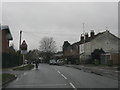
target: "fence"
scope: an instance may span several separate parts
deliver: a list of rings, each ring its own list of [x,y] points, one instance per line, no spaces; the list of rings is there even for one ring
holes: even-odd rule
[[[14,54],[2,53],[2,68],[5,68],[17,66],[22,64],[22,57],[18,55]]]

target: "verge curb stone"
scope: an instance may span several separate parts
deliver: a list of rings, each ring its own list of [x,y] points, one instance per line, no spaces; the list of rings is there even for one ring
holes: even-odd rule
[[[116,75],[111,72],[107,72],[107,73],[100,70],[94,69],[95,68],[82,67],[71,65],[64,65],[67,67],[72,67],[76,69],[83,70],[84,72],[93,73],[97,75],[109,77],[115,79],[119,80],[118,79],[118,75],[117,77],[118,74]]]
[[[16,74],[15,77],[12,78],[2,83],[2,87],[3,86],[11,82],[17,78]]]

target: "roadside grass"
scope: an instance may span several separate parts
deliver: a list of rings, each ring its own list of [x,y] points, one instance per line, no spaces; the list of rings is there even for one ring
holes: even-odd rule
[[[2,83],[3,83],[10,80],[11,79],[15,77],[15,75],[6,73],[3,73],[2,76]]]
[[[30,70],[34,68],[34,65],[29,64],[21,67],[14,68],[13,70]]]

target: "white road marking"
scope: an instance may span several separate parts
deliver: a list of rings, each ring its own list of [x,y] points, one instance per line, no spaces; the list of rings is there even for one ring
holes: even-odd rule
[[[60,71],[56,71],[59,73],[60,75]]]
[[[71,88],[74,88],[74,90],[77,90],[75,86],[70,82],[69,84],[73,87]]]
[[[61,76],[65,78],[66,79],[68,78],[66,77],[65,77],[62,73]]]
[[[67,79],[67,77],[62,74],[61,73],[60,71],[56,71],[60,74],[61,74],[61,76],[65,79]]]

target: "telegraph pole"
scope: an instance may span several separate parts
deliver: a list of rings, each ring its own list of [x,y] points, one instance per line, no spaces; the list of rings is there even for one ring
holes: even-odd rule
[[[84,57],[83,55],[84,59],[83,61],[84,61],[83,63],[85,64],[85,58],[86,59],[85,55],[86,57],[85,52],[85,23],[83,23],[83,30],[84,40],[83,44],[84,48],[83,46],[84,50],[84,55],[83,53]]]
[[[83,33],[85,36],[85,23],[83,23]]]
[[[20,59],[19,63],[21,66],[21,42],[22,30],[20,30],[20,37],[19,48],[19,57],[20,55],[19,61]]]
[[[21,47],[21,42],[22,30],[20,30],[20,37],[19,48],[20,52],[21,50],[20,45]]]

